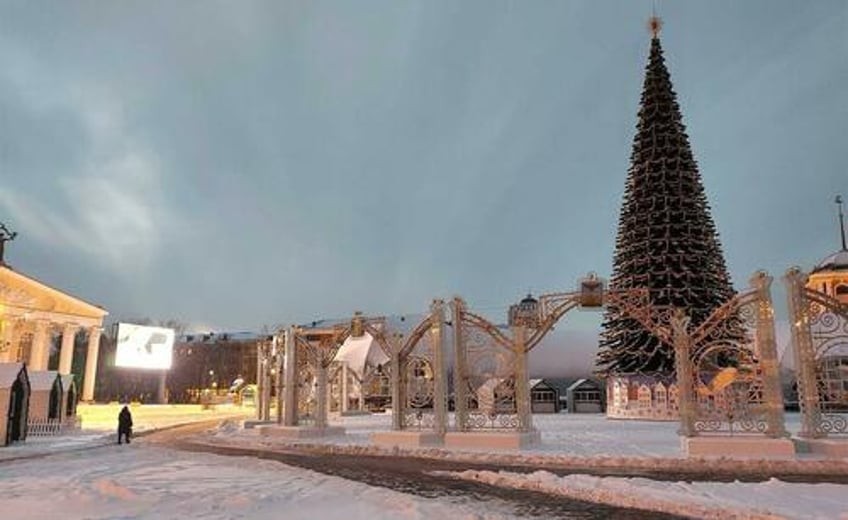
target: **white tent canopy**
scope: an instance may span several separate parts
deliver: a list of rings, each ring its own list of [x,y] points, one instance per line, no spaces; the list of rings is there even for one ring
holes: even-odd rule
[[[340,362],[347,362],[348,367],[353,371],[360,380],[363,378],[367,367],[375,367],[387,363],[390,359],[370,334],[366,332],[363,336],[356,338],[352,337],[348,337],[342,345],[336,355],[333,361]]]

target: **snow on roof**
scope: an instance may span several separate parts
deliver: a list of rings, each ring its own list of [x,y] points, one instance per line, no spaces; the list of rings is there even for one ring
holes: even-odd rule
[[[72,314],[102,320],[109,312],[97,305],[92,304],[59,290],[23,273],[14,270],[8,265],[0,264],[0,278],[6,284],[10,284],[14,287],[20,287],[26,292],[36,296],[37,306],[45,305],[44,295],[48,295],[48,300],[52,303],[48,309],[41,308],[40,310],[48,310],[55,313]]]
[[[46,390],[51,390],[58,376],[58,371],[29,371],[29,376],[31,391]]]
[[[320,319],[312,321],[308,323],[298,325],[298,327],[305,330],[316,329],[332,328],[338,326],[345,326],[351,322],[351,318],[341,318],[339,319]]]
[[[848,250],[842,249],[829,255],[819,262],[813,270],[812,272],[815,273],[827,271],[844,271],[848,270]]]
[[[75,384],[75,379],[73,374],[60,375],[63,391],[67,392],[70,387]]]
[[[358,338],[348,337],[342,345],[336,355],[333,361],[343,361],[347,362],[350,369],[354,371],[358,378],[362,379],[366,366],[375,367],[390,361],[388,356],[370,334],[366,332],[363,336]]]
[[[4,389],[12,387],[11,386],[17,378],[19,374],[24,368],[23,363],[16,362],[12,363],[0,363],[0,388]]]
[[[410,332],[424,319],[428,316],[428,314],[421,313],[417,314],[393,315],[383,317],[386,328],[391,331],[406,334]],[[305,330],[333,328],[337,326],[341,327],[345,327],[350,324],[352,318],[343,318],[320,319],[298,326]],[[366,320],[371,317],[365,316]]]
[[[585,378],[581,378],[576,381],[569,386],[568,389],[570,391],[576,390],[578,388],[587,381],[589,380]]]
[[[246,331],[239,331],[235,332],[206,332],[188,333],[180,336],[178,343],[207,344],[212,344],[222,342],[243,342],[256,341],[266,338],[269,334],[264,334]]]

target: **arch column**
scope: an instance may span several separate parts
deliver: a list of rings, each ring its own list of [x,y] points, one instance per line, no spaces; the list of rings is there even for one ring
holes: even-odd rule
[[[30,370],[42,371],[47,369],[49,342],[49,333],[50,329],[49,324],[46,320],[39,320],[35,322],[34,331],[28,364]]]
[[[447,365],[444,352],[445,336],[444,324],[445,320],[444,309],[444,304],[442,300],[434,300],[431,305],[431,319],[430,330],[433,352],[434,400],[433,407],[435,419],[435,429],[437,434],[444,435],[447,430],[448,414]]]
[[[783,397],[781,385],[776,344],[772,302],[770,289],[773,278],[761,270],[751,278],[750,283],[758,292],[758,309],[756,335],[756,343],[758,347],[763,379],[763,387],[764,398],[767,410],[766,419],[768,428],[766,435],[773,438],[790,437],[785,428],[785,421]]]
[[[74,324],[65,324],[62,331],[62,339],[58,371],[62,375],[67,375],[71,373],[75,337],[79,327]]]
[[[326,428],[328,416],[327,410],[328,398],[328,368],[319,362],[315,368],[317,384],[317,394],[316,413],[315,426],[319,428]]]
[[[527,337],[527,327],[522,324],[513,327],[514,348],[515,362],[514,396],[519,425],[519,431],[524,432],[530,432],[533,428],[532,423],[532,419],[527,361],[528,356],[526,347]]]
[[[285,346],[284,381],[284,404],[283,406],[284,416],[283,424],[286,426],[298,426],[298,388],[297,353],[297,331],[295,327],[291,325],[286,332]]]
[[[340,390],[341,396],[340,409],[340,413],[344,414],[344,413],[348,412],[349,401],[348,382],[348,378],[347,361],[342,361],[340,370],[341,378]]]
[[[96,326],[88,328],[88,343],[85,370],[84,377],[82,399],[84,401],[89,402],[94,400],[95,383],[101,331],[100,327]]]

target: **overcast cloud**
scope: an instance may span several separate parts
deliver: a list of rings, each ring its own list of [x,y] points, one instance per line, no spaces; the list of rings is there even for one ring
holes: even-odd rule
[[[0,2],[0,219],[21,234],[7,249],[14,268],[108,309],[113,317],[177,318],[203,329],[241,329],[347,315],[356,309],[378,314],[424,312],[431,298],[462,294],[472,305],[501,320],[506,306],[526,293],[568,289],[588,270],[608,276],[649,42],[645,24],[652,2],[353,1],[279,2]],[[807,268],[838,246],[833,195],[848,190],[848,3],[841,1],[659,2],[666,56],[735,283],[741,287],[757,267],[779,276],[793,263]]]

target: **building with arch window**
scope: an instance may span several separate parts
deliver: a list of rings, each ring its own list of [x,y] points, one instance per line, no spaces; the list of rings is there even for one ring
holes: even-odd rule
[[[808,287],[826,294],[840,301],[841,303],[848,304],[848,250],[842,249],[829,255],[819,262],[811,272],[807,284]]]

